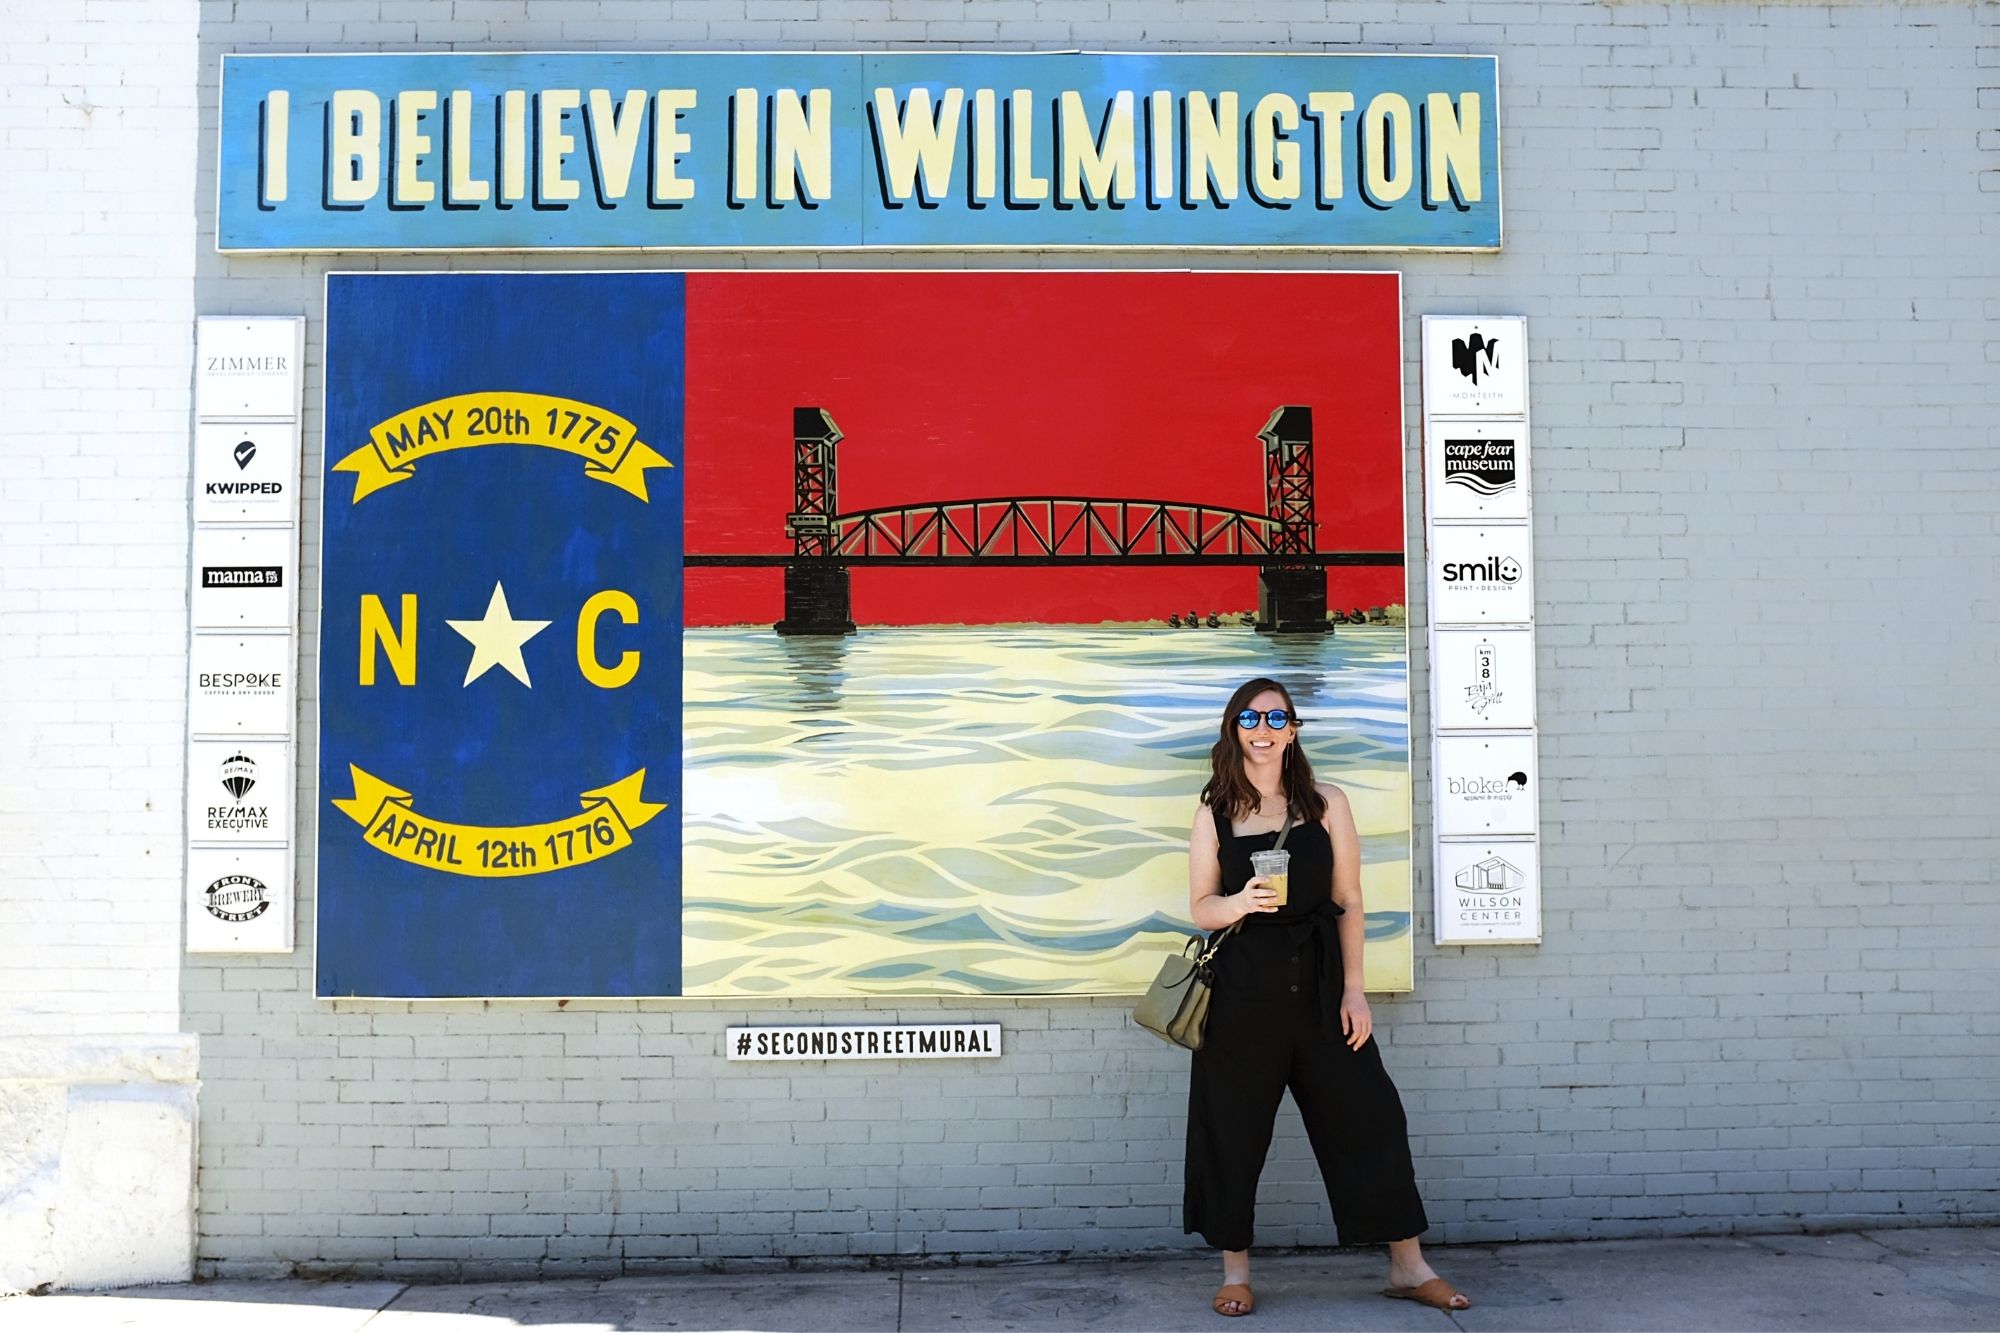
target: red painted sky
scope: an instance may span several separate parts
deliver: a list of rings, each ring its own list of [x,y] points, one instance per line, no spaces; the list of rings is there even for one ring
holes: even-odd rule
[[[782,521],[792,505],[792,408],[823,406],[839,425],[839,511],[957,498],[1058,495],[1191,501],[1263,511],[1262,446],[1256,435],[1274,407],[1292,402],[1313,407],[1319,549],[1403,550],[1399,295],[1395,274],[909,273],[693,274],[687,279],[686,534],[690,553],[790,552]],[[1162,618],[1172,611],[1248,610],[1256,601],[1255,569],[859,569],[853,572],[854,618],[864,624],[1083,622]],[[686,576],[686,624],[772,623],[783,614],[780,570],[693,569]],[[1383,605],[1404,600],[1401,569],[1331,570],[1332,606]]]

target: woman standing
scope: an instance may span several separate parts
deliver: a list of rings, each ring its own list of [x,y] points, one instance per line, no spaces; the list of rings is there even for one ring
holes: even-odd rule
[[[1364,926],[1358,834],[1345,795],[1332,784],[1316,783],[1298,740],[1300,724],[1287,690],[1277,681],[1258,677],[1237,688],[1226,707],[1190,840],[1190,910],[1195,925],[1212,932],[1243,923],[1218,949],[1204,1045],[1192,1059],[1183,1225],[1223,1251],[1223,1284],[1212,1304],[1219,1315],[1247,1315],[1255,1305],[1248,1278],[1255,1195],[1282,1094],[1289,1086],[1307,1129],[1343,1244],[1388,1242],[1389,1282],[1384,1294],[1452,1311],[1471,1304],[1427,1265],[1417,1237],[1428,1225],[1415,1183],[1403,1108],[1374,1043],[1362,967]],[[1272,848],[1286,828],[1284,848],[1291,854],[1287,902],[1251,870],[1250,853]]]

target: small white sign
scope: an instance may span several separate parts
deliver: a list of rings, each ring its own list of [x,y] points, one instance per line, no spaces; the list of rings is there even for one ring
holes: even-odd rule
[[[300,414],[305,321],[296,317],[204,317],[197,319],[196,402],[202,420],[229,418],[297,419]]]
[[[1525,421],[1466,420],[1430,417],[1426,424],[1428,512],[1432,520],[1526,520],[1529,515],[1528,435]]]
[[[188,852],[187,919],[188,952],[281,952],[293,949],[292,863],[289,847],[191,847]]]
[[[1522,416],[1527,409],[1525,318],[1517,316],[1473,317],[1423,317],[1423,396],[1426,416]]]
[[[215,527],[197,525],[192,539],[191,590],[192,623],[196,629],[291,629],[295,618],[297,566],[297,537],[294,529]]]
[[[289,745],[283,741],[242,739],[226,741],[192,741],[189,746],[188,801],[188,843],[232,844],[289,843],[292,829],[293,775]]]
[[[1431,617],[1434,625],[1479,623],[1526,624],[1533,621],[1532,541],[1527,525],[1432,526],[1429,536]]]
[[[1533,836],[1538,832],[1537,805],[1538,773],[1535,735],[1439,735],[1434,742],[1433,762],[1435,831],[1441,837],[1511,835]]]
[[[295,524],[298,516],[298,425],[294,422],[200,422],[195,431],[195,484],[193,514],[196,524],[246,522]]]
[[[287,739],[291,734],[296,687],[293,641],[290,634],[197,633],[192,636],[189,717],[190,737],[262,736]]]
[[[1437,843],[1436,876],[1436,942],[1440,944],[1535,943],[1540,941],[1540,885],[1538,845],[1534,839],[1462,841]]]
[[[997,1058],[1000,1054],[1000,1025],[996,1023],[924,1024],[855,1027],[809,1025],[769,1027],[728,1027],[725,1039],[725,1054],[730,1061],[806,1061],[874,1059],[944,1059]]]
[[[1437,730],[1526,730],[1536,724],[1534,640],[1532,628],[1497,628],[1446,629],[1432,628],[1433,719]]]

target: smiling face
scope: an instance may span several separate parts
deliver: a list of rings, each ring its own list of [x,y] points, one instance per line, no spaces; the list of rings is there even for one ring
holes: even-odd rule
[[[1296,739],[1296,725],[1289,725],[1282,731],[1272,730],[1267,719],[1260,718],[1255,728],[1245,730],[1235,724],[1238,743],[1247,765],[1260,765],[1283,761],[1285,747]],[[1267,689],[1254,696],[1246,706],[1262,714],[1272,709],[1291,711],[1291,705],[1281,692]]]

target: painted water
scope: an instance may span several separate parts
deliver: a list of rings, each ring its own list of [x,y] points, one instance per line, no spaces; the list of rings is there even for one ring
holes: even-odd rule
[[[784,639],[765,629],[688,630],[684,640],[683,968],[687,995],[846,996],[1139,993],[1151,979],[1162,952],[1188,934],[1186,846],[1222,703],[1243,679],[1267,673],[1286,681],[1307,724],[1302,738],[1317,774],[1348,793],[1362,837],[1370,990],[1408,990],[1411,966],[1410,808],[1406,631],[1400,627],[1344,627],[1329,636],[1266,636],[1247,629],[1031,626],[872,629],[844,638]]]

